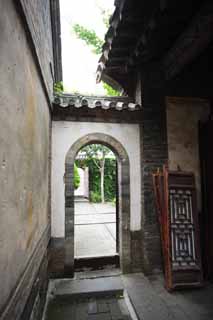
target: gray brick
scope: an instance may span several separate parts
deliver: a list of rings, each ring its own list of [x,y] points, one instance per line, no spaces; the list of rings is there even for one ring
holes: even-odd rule
[[[96,314],[98,312],[97,305],[96,301],[92,299],[91,299],[88,304],[88,314]]]
[[[98,302],[97,306],[98,308],[98,313],[105,313],[109,312],[109,305],[105,302]]]
[[[88,315],[87,319],[85,320],[111,320],[111,318],[110,314],[102,313],[100,314]]]
[[[116,303],[110,303],[109,306],[112,320],[122,320],[122,314],[120,309],[118,305],[118,302],[114,302]]]

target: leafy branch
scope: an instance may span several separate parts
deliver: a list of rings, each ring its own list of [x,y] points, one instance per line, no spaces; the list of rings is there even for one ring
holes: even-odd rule
[[[99,54],[102,52],[103,40],[98,37],[94,30],[90,30],[78,24],[74,24],[73,29],[77,37],[82,40],[86,42],[86,44],[93,47],[93,51],[95,54]]]
[[[73,26],[73,30],[77,37],[85,42],[88,46],[92,47],[92,49],[93,53],[97,54],[97,55],[102,53],[102,47],[104,43],[104,40],[99,37],[98,36],[94,30],[87,29],[87,28],[83,26],[78,24],[74,24]],[[109,28],[110,13],[99,6],[98,6],[102,16],[103,23],[108,30],[108,26]],[[114,89],[109,85],[108,84],[103,82],[103,87],[105,90],[108,96],[120,96],[121,94],[120,92]]]
[[[57,94],[63,93],[64,90],[63,83],[62,81],[58,81],[60,82],[55,82],[54,85],[54,93]]]
[[[112,155],[112,151],[107,147],[103,145],[99,144],[90,144],[81,149],[78,155],[81,160],[85,160],[93,159],[93,161],[95,165],[98,169],[100,173],[100,182],[101,196],[101,200],[104,204],[105,200],[104,193],[104,175],[106,156],[108,155]]]

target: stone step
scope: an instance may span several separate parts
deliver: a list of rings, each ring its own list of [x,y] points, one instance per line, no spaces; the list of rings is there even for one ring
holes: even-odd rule
[[[74,201],[79,203],[80,202],[84,202],[89,203],[89,199],[88,198],[80,197],[76,197],[75,196]]]
[[[55,297],[65,299],[63,298],[73,299],[71,298],[84,297],[98,296],[105,295],[103,296],[114,294],[119,295],[123,295],[123,284],[121,280],[120,276],[111,277],[92,279],[73,279],[75,280],[69,279],[55,280],[51,281],[51,291]]]

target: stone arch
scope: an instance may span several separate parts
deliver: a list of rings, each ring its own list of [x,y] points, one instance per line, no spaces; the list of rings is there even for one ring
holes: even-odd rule
[[[94,143],[99,143],[107,146],[114,152],[117,158],[118,167],[119,211],[119,244],[120,265],[123,273],[127,273],[131,271],[131,258],[130,215],[130,167],[128,154],[122,144],[113,137],[102,133],[92,133],[94,134],[89,134],[77,140],[70,148],[66,156],[65,163],[65,271],[66,276],[73,276],[74,272],[74,189],[73,185],[74,165],[75,158],[79,150],[86,145]]]

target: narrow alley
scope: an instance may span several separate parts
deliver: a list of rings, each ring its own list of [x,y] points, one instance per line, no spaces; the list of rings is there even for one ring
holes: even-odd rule
[[[87,200],[79,198],[81,199],[75,200],[75,208],[74,206],[75,214],[75,258],[85,257],[106,256],[112,256],[116,254],[116,220],[115,205],[108,203],[92,203]]]
[[[213,320],[213,315],[213,57],[213,0],[45,0],[0,0],[0,235],[0,320]]]

